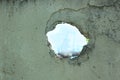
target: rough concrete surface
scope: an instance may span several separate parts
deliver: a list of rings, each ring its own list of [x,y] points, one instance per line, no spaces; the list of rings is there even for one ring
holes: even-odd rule
[[[120,80],[120,0],[0,0],[0,80]],[[66,60],[59,60],[61,59],[51,57],[49,53],[50,51],[48,46],[47,45],[47,41],[46,32],[52,30],[54,27],[55,23],[61,21],[62,21],[70,23],[77,25],[77,26],[83,33],[88,35],[90,39],[90,48],[92,48],[92,50],[88,52],[89,59],[85,61],[84,61],[80,64],[71,64]],[[81,59],[77,60],[80,61]]]

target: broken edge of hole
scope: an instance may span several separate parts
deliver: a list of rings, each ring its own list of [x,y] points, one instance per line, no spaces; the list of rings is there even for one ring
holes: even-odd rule
[[[47,24],[46,29],[45,29],[45,36],[47,34],[47,32],[51,31],[56,28],[55,28],[57,24],[60,24],[60,23],[67,23],[76,27],[80,31],[81,34],[83,34],[86,38],[89,39],[88,44],[83,47],[83,50],[80,52],[80,55],[76,58],[72,60],[76,62],[76,59],[78,63],[84,62],[84,61],[81,61],[81,58],[84,58],[84,56],[86,56],[86,54],[88,59],[89,59],[89,56],[88,55],[89,53],[92,52],[93,49],[95,44],[95,37],[94,37],[94,32],[93,33],[90,33],[91,31],[90,32],[88,31],[85,32],[79,24],[76,24],[74,22],[70,22],[70,21],[55,21],[53,24],[49,25]],[[55,56],[54,50],[53,50],[50,48],[50,43],[48,42],[47,36],[46,36],[46,39],[47,39],[47,46],[48,46],[50,51],[49,53],[52,57]],[[84,60],[84,59],[83,59]],[[86,60],[85,61],[86,61]]]

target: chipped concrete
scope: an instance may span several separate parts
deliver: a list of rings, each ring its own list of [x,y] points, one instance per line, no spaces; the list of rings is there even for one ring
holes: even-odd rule
[[[120,67],[119,69],[120,63],[120,48],[119,50],[120,44],[120,0],[75,0],[71,1],[67,0],[39,0],[41,1],[33,0],[23,0],[22,7],[19,2],[14,3],[14,4],[10,2],[11,3],[6,4],[3,0],[0,6],[0,79],[3,80],[40,80],[38,79],[47,80],[83,80],[119,80],[120,78]],[[47,40],[45,34],[48,31],[53,29],[55,24],[59,22],[59,21],[63,21],[68,22],[74,24],[85,34],[90,37],[91,41],[92,50],[90,51],[89,52],[87,56],[82,56],[83,58],[78,59],[78,61],[73,61],[60,60],[56,58],[51,57],[49,54],[49,49],[47,46]],[[86,57],[88,58],[89,55],[89,59],[86,60]],[[84,61],[81,60],[85,59]]]

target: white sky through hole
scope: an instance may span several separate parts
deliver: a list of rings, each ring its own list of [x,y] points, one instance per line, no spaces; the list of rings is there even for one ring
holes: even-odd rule
[[[66,23],[59,23],[61,24],[57,24],[55,28],[56,29],[54,29],[51,31],[50,31],[46,34],[48,39],[48,41],[51,45],[52,51],[53,49],[55,53],[57,56],[59,52],[60,53],[63,55],[68,56],[72,56],[72,54],[79,53],[80,53],[85,45],[87,45],[88,41],[87,42],[87,38],[85,38],[85,36],[81,34],[79,30],[74,26],[70,24]]]

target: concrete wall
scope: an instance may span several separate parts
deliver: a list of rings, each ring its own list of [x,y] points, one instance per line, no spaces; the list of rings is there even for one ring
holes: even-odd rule
[[[120,78],[120,22],[120,0],[37,0],[39,1],[33,0],[20,0],[22,1],[8,0],[6,1],[2,0],[0,6],[0,80],[119,80]],[[80,26],[84,32],[88,33],[93,37],[89,38],[94,41],[94,46],[88,55],[89,59],[81,64],[80,66],[76,65],[72,65],[70,64],[65,60],[61,60],[54,58],[49,55],[49,49],[47,45],[47,39],[45,34],[45,30],[50,28],[55,21],[62,21],[71,22],[75,24]]]

